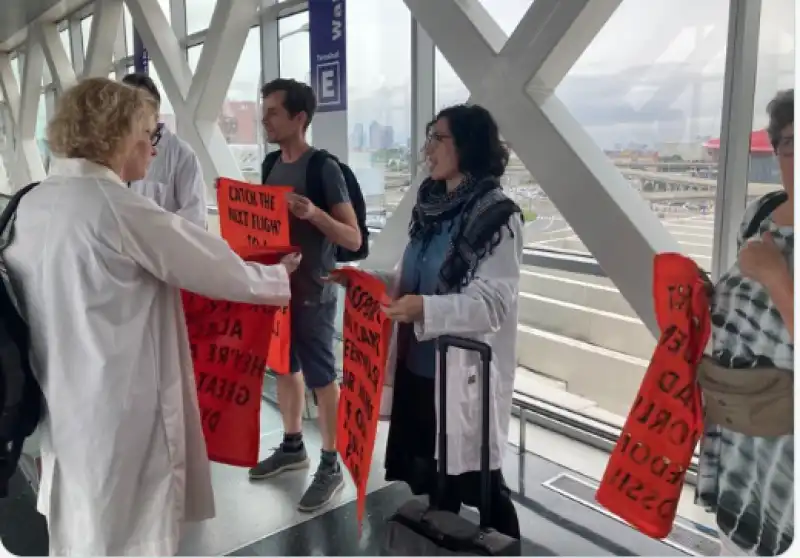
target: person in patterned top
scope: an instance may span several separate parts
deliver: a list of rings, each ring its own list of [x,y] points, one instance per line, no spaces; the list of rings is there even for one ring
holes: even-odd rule
[[[784,191],[780,204],[760,221],[768,196],[753,203],[746,211],[738,239],[738,261],[715,284],[712,300],[712,356],[722,367],[742,369],[768,366],[793,371],[794,335],[793,311],[794,177],[793,133],[794,91],[779,92],[768,106],[769,121],[768,132],[779,163]],[[714,424],[707,424],[701,447],[696,502],[715,514],[723,555],[775,556],[785,552],[793,542],[794,484],[794,435],[767,437],[747,436]]]

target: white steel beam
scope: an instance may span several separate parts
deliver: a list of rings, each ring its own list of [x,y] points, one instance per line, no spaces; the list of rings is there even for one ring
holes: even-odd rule
[[[436,0],[405,0],[413,15],[427,31],[472,94],[471,100],[481,104],[493,113],[505,138],[513,145],[518,156],[652,332],[657,333],[651,294],[653,256],[660,252],[679,252],[679,246],[642,199],[552,93],[569,62],[581,54],[564,43],[564,36],[571,37],[585,48],[605,21],[590,21],[594,17],[610,18],[616,3],[606,0],[598,8],[594,0],[572,0],[568,2],[545,2],[538,10],[549,10],[549,16],[538,21],[531,15],[540,1],[535,2],[518,30],[498,53],[495,44],[498,26],[480,22],[478,0]],[[534,72],[547,68],[542,82],[548,86],[532,96],[519,86],[536,78]],[[561,34],[548,33],[548,25],[556,25]],[[509,87],[499,76],[508,77],[513,84]]]
[[[717,188],[716,193],[712,261],[712,275],[716,281],[737,259],[737,235],[744,214],[747,196],[750,153],[750,141],[753,118],[760,31],[761,0],[730,0],[730,8],[722,114]]]
[[[42,23],[39,29],[39,38],[41,42],[46,62],[51,74],[54,85],[59,92],[64,90],[75,84],[76,80],[75,73],[63,44],[60,39],[56,23]]]
[[[157,69],[165,94],[169,99],[175,112],[183,138],[191,145],[199,157],[207,184],[212,184],[216,177],[223,176],[241,180],[242,174],[216,122],[216,116],[211,120],[198,120],[196,112],[187,102],[193,79],[192,73],[182,48],[157,0],[126,0],[134,25],[139,33],[153,63]],[[207,72],[205,76],[201,76],[195,88],[202,93],[208,86],[210,82],[215,82],[214,87],[219,87],[222,80],[217,79],[215,72]],[[207,55],[205,46],[200,57]],[[255,0],[246,0],[249,4]]]
[[[216,121],[234,74],[258,8],[259,0],[238,0],[235,4],[231,2],[217,2],[211,20],[206,38],[190,88],[186,101],[187,107],[195,114],[195,119],[205,121]]]
[[[122,0],[104,0],[95,2],[91,25],[91,29],[83,72],[83,77],[107,77],[112,66],[114,50],[118,32],[123,14],[123,7]]]

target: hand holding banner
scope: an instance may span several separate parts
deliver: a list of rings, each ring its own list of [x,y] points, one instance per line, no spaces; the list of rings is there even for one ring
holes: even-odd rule
[[[665,538],[672,528],[686,472],[691,462],[693,451],[703,431],[701,395],[697,383],[697,369],[710,335],[710,306],[706,285],[696,264],[685,256],[670,253],[657,255],[654,262],[654,300],[657,320],[662,334],[616,446],[610,458],[596,496],[598,502],[648,536],[655,538]]]
[[[289,186],[258,186],[220,177],[217,181],[217,200],[220,218],[220,227],[221,235],[237,252],[248,247],[273,249],[287,247],[291,244],[289,232],[288,209],[286,195],[294,190]]]
[[[209,458],[214,461],[230,465],[252,467],[257,463],[260,437],[261,392],[275,315],[280,309],[276,307],[213,300],[184,290],[182,296],[190,344],[203,429]],[[280,252],[258,254],[258,262],[266,264],[277,263],[284,254]]]
[[[337,440],[337,449],[352,477],[357,490],[357,516],[360,527],[363,518],[367,481],[369,476],[377,429],[385,369],[392,324],[382,313],[381,304],[386,304],[385,284],[369,273],[352,268],[336,270],[332,275],[345,276],[347,285],[344,315],[343,341],[343,376],[338,413]]]

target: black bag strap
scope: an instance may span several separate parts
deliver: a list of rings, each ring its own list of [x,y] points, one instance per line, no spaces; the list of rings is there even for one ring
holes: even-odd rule
[[[327,151],[322,149],[315,149],[310,158],[307,169],[307,191],[309,199],[326,212],[329,212],[327,200],[324,195],[325,190],[323,182],[323,170],[325,162],[329,159],[333,159],[339,165],[339,160],[334,155]]]
[[[267,153],[262,163],[261,176],[261,183],[265,185],[271,171],[279,159],[281,154],[281,150],[278,150]]]
[[[481,359],[482,368],[481,375],[481,464],[480,477],[481,481],[480,506],[480,526],[483,530],[488,529],[490,524],[491,502],[490,421],[491,395],[490,368],[492,356],[492,349],[488,344],[471,339],[448,335],[439,336],[436,341],[439,359],[439,416],[438,497],[440,498],[445,494],[447,479],[447,417],[446,398],[447,376],[447,352],[450,347],[458,348],[478,353]]]
[[[40,183],[38,181],[25,186],[14,194],[11,198],[8,203],[0,214],[0,237],[4,237],[0,245],[0,251],[4,249],[11,241],[11,237],[5,238],[4,236],[9,225],[13,220],[22,197]]]
[[[743,240],[748,240],[757,234],[761,224],[768,217],[781,205],[788,200],[788,195],[783,189],[768,193],[761,198],[761,202],[753,218],[748,225],[743,236]]]

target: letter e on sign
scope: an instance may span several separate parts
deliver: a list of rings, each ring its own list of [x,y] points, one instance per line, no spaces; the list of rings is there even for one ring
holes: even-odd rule
[[[335,71],[331,68],[322,71],[321,74],[322,87],[321,91],[321,95],[326,98],[333,98],[336,94],[334,82],[335,76]]]

